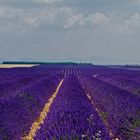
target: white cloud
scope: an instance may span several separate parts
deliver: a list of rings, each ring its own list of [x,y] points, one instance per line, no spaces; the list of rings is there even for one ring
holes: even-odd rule
[[[140,28],[140,13],[136,13],[132,15],[123,14],[117,15],[111,14],[107,14],[100,12],[96,12],[88,15],[81,14],[77,15],[74,15],[66,20],[64,27],[67,28],[71,28],[80,27],[80,26],[84,28],[95,28],[107,30],[111,32],[113,32],[126,33],[131,32],[136,29]]]
[[[86,24],[85,23],[84,18],[82,14],[78,14],[76,15],[72,15],[71,17],[67,19],[65,25],[64,23],[64,28],[71,28],[73,26],[78,25],[82,26]]]
[[[19,31],[23,31],[41,29],[47,28],[46,29],[52,28],[51,29],[55,28],[64,29],[78,28],[82,29],[87,28],[94,30],[95,29],[102,30],[106,30],[110,32],[118,32],[122,33],[125,32],[127,33],[140,28],[140,13],[137,12],[131,15],[125,14],[116,14],[101,12],[94,12],[86,14],[84,12],[80,12],[75,9],[70,8],[65,6],[57,7],[38,8],[26,9],[15,8],[7,6],[0,6],[0,31],[12,31],[10,30]]]
[[[93,28],[95,27],[98,28],[96,27],[101,28],[108,28],[109,24],[111,24],[112,21],[113,23],[115,19],[116,18],[112,19],[112,16],[109,16],[101,12],[96,12],[88,15],[80,14],[74,15],[67,19],[64,26],[66,28],[72,28],[82,26],[85,28],[87,27],[88,28]]]
[[[129,19],[125,21],[125,23],[134,28],[136,27],[140,27],[140,13],[135,13],[134,15],[130,16],[130,18]]]
[[[54,9],[39,9],[37,10],[33,9],[27,10],[15,8],[7,7],[8,6],[4,7],[0,7],[0,30],[10,31],[11,30],[26,30],[33,29],[39,26],[43,23],[50,24],[54,22],[56,14],[57,11]]]
[[[98,25],[105,24],[108,20],[107,16],[103,13],[99,12],[94,12],[96,13],[91,14],[86,17],[85,16],[85,21],[88,22],[90,22],[94,25]]]

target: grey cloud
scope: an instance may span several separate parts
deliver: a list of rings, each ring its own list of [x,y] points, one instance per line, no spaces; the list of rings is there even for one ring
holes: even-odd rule
[[[103,29],[107,31],[115,32],[126,33],[124,32],[129,33],[138,28],[140,28],[140,13],[136,13],[133,15],[126,15],[124,14],[120,15],[108,14],[100,12],[97,12],[90,14],[87,16],[85,16],[81,14],[74,15],[68,19],[67,20],[65,23],[64,27],[66,28],[79,27],[79,26],[85,28],[89,27],[94,29],[95,28]]]
[[[126,14],[120,13],[122,14],[99,12],[95,12],[88,14],[83,13],[85,12],[80,12],[76,9],[73,9],[69,7],[64,6],[58,7],[51,7],[34,9],[34,8],[26,10],[25,9],[9,7],[10,6],[0,6],[0,31],[9,31],[13,30],[18,31],[24,31],[44,29],[65,29],[63,30],[71,29],[75,29],[82,28],[80,29],[88,28],[92,29],[97,28],[103,30],[114,32],[121,32],[119,33],[127,32],[125,33],[133,32],[133,30],[138,29],[140,28],[140,13],[138,12],[137,12],[133,14]]]

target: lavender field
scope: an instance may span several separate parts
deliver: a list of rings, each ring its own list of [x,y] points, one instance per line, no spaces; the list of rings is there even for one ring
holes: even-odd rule
[[[64,65],[39,65],[31,67],[13,68],[0,68],[0,140],[140,140],[140,70],[119,68],[113,68],[105,66],[97,66],[85,64],[73,65]]]

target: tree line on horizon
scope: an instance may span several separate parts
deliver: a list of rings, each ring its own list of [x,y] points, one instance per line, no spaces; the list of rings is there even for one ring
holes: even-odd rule
[[[39,64],[52,65],[93,65],[92,63],[88,63],[74,62],[43,62],[29,61],[31,62],[23,61],[5,61],[1,64]]]

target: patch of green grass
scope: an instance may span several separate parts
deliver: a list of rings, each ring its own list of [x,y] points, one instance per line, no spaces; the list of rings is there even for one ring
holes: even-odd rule
[[[107,121],[108,117],[108,113],[106,112],[102,112],[104,111],[100,112],[99,113],[103,121]]]
[[[138,111],[135,116],[136,117],[130,118],[131,125],[131,129],[133,129],[133,130],[139,127],[140,127],[140,111]]]

